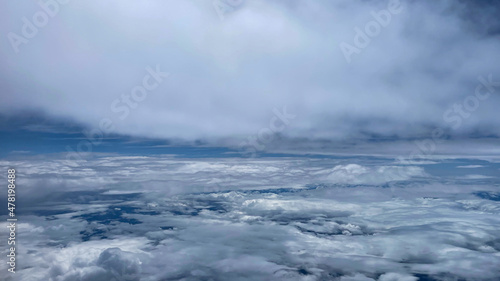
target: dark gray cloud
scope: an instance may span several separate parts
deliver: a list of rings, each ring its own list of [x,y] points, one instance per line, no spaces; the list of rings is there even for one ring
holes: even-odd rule
[[[478,76],[488,80],[489,74],[496,85],[500,75],[495,57],[500,44],[495,30],[498,22],[492,14],[499,7],[491,2],[442,1],[438,2],[401,1],[401,12],[392,14],[389,23],[347,62],[340,45],[343,41],[355,47],[357,28],[364,30],[374,19],[372,12],[378,13],[392,4],[388,1],[246,1],[221,21],[210,1],[149,1],[144,2],[124,1],[71,1],[67,4],[58,4],[59,11],[35,32],[27,28],[23,34],[23,17],[33,23],[33,16],[44,10],[34,2],[3,2],[0,33],[4,34],[1,44],[2,112],[9,114],[23,110],[38,110],[54,118],[69,119],[92,128],[99,128],[102,118],[109,118],[113,123],[115,133],[151,137],[192,139],[219,139],[236,138],[238,144],[244,136],[255,135],[268,126],[275,108],[281,110],[285,105],[295,117],[280,134],[291,137],[324,138],[340,140],[371,137],[427,137],[435,127],[445,128],[451,135],[470,136],[498,136],[500,127],[496,112],[499,89],[483,87],[479,91],[485,98],[480,100],[474,96],[480,83]],[[14,33],[26,37],[16,53],[7,35]],[[151,89],[142,94],[136,87],[143,85],[145,78]],[[134,88],[140,102],[131,101],[126,97]],[[160,72],[169,74],[151,75],[151,70],[158,67]]]

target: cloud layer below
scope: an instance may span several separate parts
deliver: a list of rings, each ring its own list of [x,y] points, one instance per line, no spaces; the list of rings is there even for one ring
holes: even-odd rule
[[[54,158],[0,161],[0,168],[17,167],[19,225],[18,230],[18,271],[14,280],[85,281],[96,280],[232,280],[375,280],[379,281],[398,280],[499,280],[500,246],[498,176],[499,162],[474,159],[445,159],[409,165],[374,157],[353,157],[325,159],[289,158],[249,160],[233,159],[182,159],[171,156],[142,157],[98,156],[84,165]],[[0,225],[0,233],[7,234],[3,221]],[[0,270],[6,270],[6,264],[0,264]],[[463,177],[468,174],[483,176]]]

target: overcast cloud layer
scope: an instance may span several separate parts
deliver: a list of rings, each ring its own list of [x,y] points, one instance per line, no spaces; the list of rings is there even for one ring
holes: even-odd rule
[[[288,124],[276,123],[281,135],[295,137],[345,139],[369,136],[427,138],[435,127],[443,128],[451,136],[498,136],[500,125],[498,117],[498,82],[483,87],[479,78],[500,81],[497,57],[500,46],[495,5],[487,1],[402,1],[385,26],[366,46],[346,58],[341,47],[343,42],[355,47],[356,28],[364,29],[374,18],[373,14],[388,8],[389,1],[244,1],[221,19],[210,1],[104,1],[90,0],[58,4],[58,11],[41,27],[28,38],[23,35],[24,17],[32,23],[34,15],[43,9],[33,1],[2,1],[0,14],[2,101],[0,111],[9,115],[25,110],[35,110],[56,118],[65,118],[92,128],[99,128],[101,120],[108,117],[113,124],[115,133],[151,137],[211,140],[255,135],[269,126],[275,115],[273,109],[295,115]],[[150,86],[159,82],[142,101],[128,105],[120,98],[144,82],[149,67],[165,73],[147,81]],[[469,102],[460,113],[452,106]],[[471,100],[479,86],[482,99]],[[23,36],[25,41],[12,41],[15,36]]]

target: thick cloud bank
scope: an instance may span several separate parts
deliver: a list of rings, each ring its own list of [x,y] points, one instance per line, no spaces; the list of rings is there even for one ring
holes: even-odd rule
[[[341,139],[378,136],[389,137],[430,137],[433,129],[439,126],[452,135],[498,136],[500,125],[497,113],[500,73],[496,59],[499,47],[497,9],[493,1],[302,1],[228,1],[234,5],[223,10],[209,1],[158,0],[136,1],[68,1],[42,0],[40,5],[35,1],[4,1],[0,10],[2,100],[0,110],[6,114],[27,110],[41,111],[53,117],[67,118],[102,131],[149,137],[200,139],[245,138],[251,136],[265,138],[274,133],[292,137]],[[290,118],[274,120],[277,111]]]
[[[500,196],[498,191],[500,160],[446,159],[410,165],[376,157],[319,159],[295,158],[248,160],[226,159],[181,159],[170,156],[144,157],[100,156],[88,161],[85,166],[59,158],[0,161],[0,168],[17,167],[17,174],[19,223],[18,227],[17,274],[4,276],[9,280],[79,281],[104,280],[154,281],[159,280],[333,280],[339,281],[496,280],[500,279]],[[8,229],[2,221],[0,231],[4,237]],[[6,272],[6,264],[1,263],[0,270]],[[480,179],[466,175],[483,175]],[[7,255],[4,248],[0,254]]]

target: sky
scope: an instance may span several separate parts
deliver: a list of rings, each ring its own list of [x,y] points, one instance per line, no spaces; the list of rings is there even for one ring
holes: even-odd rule
[[[499,24],[497,17],[498,6],[492,1],[238,1],[220,6],[207,1],[149,1],[65,1],[22,2],[4,1],[0,32],[6,36],[0,43],[1,57],[0,75],[3,101],[0,107],[3,123],[22,122],[32,116],[68,127],[80,126],[80,137],[88,130],[98,138],[113,135],[159,139],[179,143],[204,143],[241,149],[253,137],[258,140],[257,148],[270,140],[286,140],[290,143],[328,141],[337,143],[429,138],[437,128],[446,139],[498,138],[500,125],[496,114],[500,81],[497,61]],[[51,16],[42,17],[46,8]]]
[[[0,2],[0,182],[8,183],[8,171],[15,171],[16,265],[4,262],[11,249],[0,243],[0,281],[226,281],[280,280],[315,281],[500,281],[500,118],[500,70],[497,59],[500,48],[500,2],[491,0],[418,1],[408,0],[113,0],[42,0]],[[0,242],[12,234],[9,209],[0,208]],[[5,203],[14,196],[1,190],[0,201]]]

